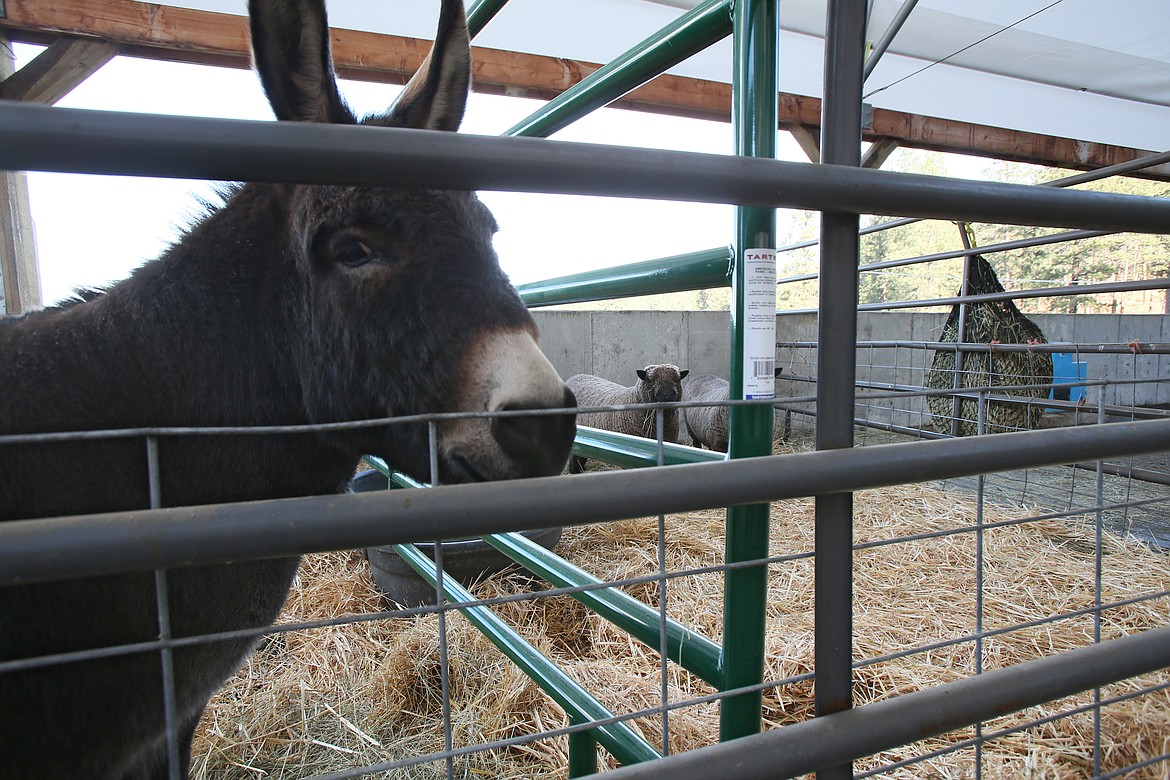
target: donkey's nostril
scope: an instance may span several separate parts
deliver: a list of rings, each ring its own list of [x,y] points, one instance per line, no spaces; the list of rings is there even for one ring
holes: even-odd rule
[[[520,476],[542,476],[559,474],[567,461],[576,430],[575,413],[561,413],[498,417],[492,420],[492,433],[498,444],[514,463]],[[519,403],[506,405],[502,411],[538,410],[546,406]],[[573,394],[566,387],[564,397],[564,407],[569,408],[577,406]]]

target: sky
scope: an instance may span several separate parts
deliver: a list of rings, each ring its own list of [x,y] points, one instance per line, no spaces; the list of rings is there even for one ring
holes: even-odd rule
[[[160,254],[201,211],[200,199],[212,196],[212,182],[30,172],[28,178],[44,301],[47,305],[69,296],[76,288],[107,285],[125,277],[136,267]],[[733,210],[730,206],[575,196],[480,192],[501,226],[494,242],[503,268],[515,284],[726,245],[732,240]],[[254,74],[249,71],[117,57],[59,102],[64,107],[249,119],[273,118]],[[554,139],[725,154],[732,152],[732,133],[729,124],[611,109],[601,109],[555,135]],[[540,101],[472,94],[461,132],[490,135],[502,133],[541,105]],[[382,110],[391,103],[401,87],[341,81],[342,93],[358,114]],[[787,133],[779,134],[779,159],[800,161],[807,159]],[[953,175],[978,176],[977,162],[950,155]],[[15,45],[18,68],[36,55],[38,47]]]

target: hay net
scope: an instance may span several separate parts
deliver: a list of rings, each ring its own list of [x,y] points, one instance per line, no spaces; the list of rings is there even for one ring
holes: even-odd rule
[[[1047,398],[1048,388],[994,390],[1022,385],[1051,385],[1053,377],[1052,357],[1049,352],[1027,351],[997,352],[993,350],[986,352],[935,351],[925,382],[928,387],[940,390],[990,388],[997,394],[1036,398]],[[1021,312],[1011,299],[967,303],[963,333],[959,333],[964,303],[953,304],[939,341],[961,344],[1042,344],[1048,341],[1039,326]],[[979,404],[976,399],[961,399],[957,404],[950,395],[928,397],[928,403],[937,432],[969,436],[978,433]],[[1042,410],[1040,405],[991,400],[986,403],[985,433],[1037,428]],[[973,296],[1006,292],[990,263],[980,255],[972,255],[967,274],[967,294]]]

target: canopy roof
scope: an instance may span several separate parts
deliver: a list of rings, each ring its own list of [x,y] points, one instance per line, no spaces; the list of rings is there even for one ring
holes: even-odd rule
[[[919,0],[866,83],[866,99],[875,109],[1158,153],[1170,147],[1170,9],[1163,0]],[[475,40],[477,46],[550,58],[595,63],[607,62],[663,27],[702,0],[510,0]],[[200,48],[190,37],[213,36],[224,23],[200,22],[195,33],[181,28],[189,17],[168,30],[154,12],[140,14],[143,26],[156,28],[133,33],[127,10],[148,5],[124,0],[104,0],[106,13],[91,13],[94,1],[62,0],[50,9],[34,0],[8,0],[8,24],[19,27],[21,15],[39,17],[25,28],[101,37],[162,48],[179,58]],[[826,0],[780,0],[780,92],[815,98],[821,94]],[[332,26],[421,39],[433,37],[439,0],[402,0],[373,3],[366,0],[327,0]],[[729,84],[732,58],[730,41],[725,40],[671,69],[674,75]],[[520,75],[533,67],[531,59],[519,63],[488,90],[547,96],[559,90],[521,83]],[[880,39],[907,0],[871,0],[870,41]],[[245,14],[245,0],[172,0],[161,5],[240,15]],[[1068,143],[1049,158],[1092,167],[1115,160],[1084,154]],[[238,48],[212,43],[206,51],[242,55],[245,44],[241,25],[222,37]],[[1042,158],[1043,139],[1029,138],[1014,159]],[[815,125],[818,109],[813,100],[791,124]],[[360,51],[348,69],[353,76],[369,57]],[[950,128],[951,136],[980,133],[980,128]],[[575,79],[568,73],[581,63],[564,63],[567,83]],[[59,24],[66,15],[78,17],[73,26]],[[678,112],[701,116],[704,110],[685,109]],[[921,135],[908,140],[930,147]]]
[[[867,101],[876,107],[1077,139],[1158,151],[1170,148],[1170,9],[1164,0],[919,0],[866,83]],[[606,62],[670,22],[701,0],[511,0],[475,40],[481,46],[594,62]],[[821,95],[825,0],[781,0],[781,91],[816,97]],[[438,1],[371,3],[366,0],[329,0],[332,25],[421,38],[433,37]],[[726,40],[671,70],[678,75],[730,82],[731,44]],[[904,0],[872,0],[869,40],[880,40]],[[168,4],[243,14],[243,0],[187,0]]]

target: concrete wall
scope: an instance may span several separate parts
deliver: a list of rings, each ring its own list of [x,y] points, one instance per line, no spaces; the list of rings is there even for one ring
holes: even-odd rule
[[[603,311],[537,311],[533,313],[541,329],[543,349],[562,376],[588,372],[625,384],[633,384],[635,370],[651,363],[674,363],[696,375],[708,372],[728,377],[730,334],[727,312]],[[1086,378],[1111,380],[1104,390],[1106,403],[1122,405],[1170,404],[1170,355],[1104,355],[1085,352],[1080,357],[1087,365]],[[1050,341],[1080,344],[1140,342],[1170,343],[1170,315],[1034,315],[1034,319]],[[920,385],[933,353],[928,350],[901,348],[860,348],[857,355],[858,377],[880,382]],[[861,313],[858,328],[859,341],[937,341],[947,315],[906,312]],[[816,372],[816,349],[785,347],[793,342],[816,342],[816,315],[778,315],[777,363],[789,376],[814,376]],[[921,403],[901,403],[904,408],[891,407],[874,415],[899,424],[921,425],[924,421]],[[781,396],[806,395],[816,392],[810,383],[783,381],[776,388]],[[1087,402],[1096,404],[1099,388],[1087,388]],[[1134,379],[1155,379],[1151,384],[1135,384]]]
[[[547,312],[537,310],[533,312],[541,331],[541,344],[547,356],[564,378],[579,373],[593,374],[627,385],[634,384],[634,371],[652,363],[672,363],[694,374],[713,373],[726,377],[729,363],[729,320],[725,312],[691,312],[635,311],[630,312],[590,311]]]

